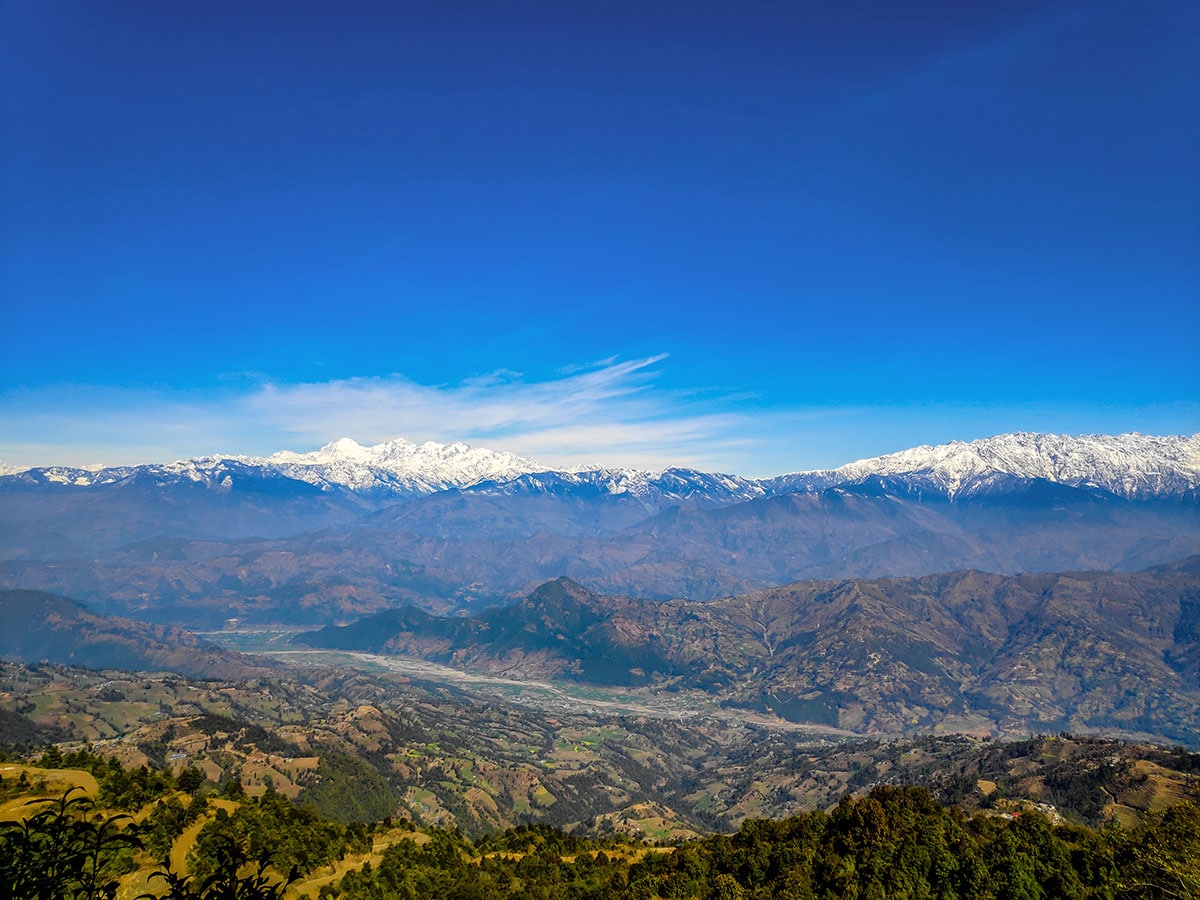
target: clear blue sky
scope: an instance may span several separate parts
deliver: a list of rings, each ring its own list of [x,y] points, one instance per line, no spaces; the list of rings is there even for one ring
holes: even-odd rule
[[[463,439],[561,462],[687,463],[757,475],[832,464],[907,446],[1014,430],[1191,433],[1200,426],[1200,6],[1187,2],[509,3],[179,3],[10,0],[1,5],[0,460],[7,463],[132,462],[203,453],[308,449],[346,434],[361,441]]]

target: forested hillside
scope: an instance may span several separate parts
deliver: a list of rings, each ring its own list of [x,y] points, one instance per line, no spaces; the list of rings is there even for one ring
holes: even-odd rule
[[[1128,826],[1099,830],[1057,823],[1036,811],[966,815],[957,807],[944,807],[921,788],[880,786],[863,796],[846,796],[831,809],[777,820],[748,820],[732,835],[712,835],[669,848],[623,837],[584,839],[544,826],[522,826],[470,840],[456,829],[415,828],[406,821],[337,824],[269,789],[251,799],[235,781],[216,792],[188,770],[177,776],[141,769],[132,772],[83,750],[68,755],[50,751],[38,759],[38,768],[12,764],[0,766],[0,897],[89,900],[133,896],[199,900],[311,897],[375,900],[398,897],[443,898],[721,898],[957,897],[1020,900],[1035,898],[1192,897],[1200,893],[1200,808],[1195,795]]]

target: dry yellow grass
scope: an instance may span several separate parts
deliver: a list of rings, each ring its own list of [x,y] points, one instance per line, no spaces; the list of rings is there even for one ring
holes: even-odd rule
[[[222,799],[209,799],[208,803],[210,811],[188,826],[173,844],[168,857],[171,869],[178,874],[188,874],[187,858],[190,853],[199,833],[203,828],[214,816],[217,809],[223,809],[231,816],[238,808],[239,804],[234,801]]]
[[[1128,806],[1114,803],[1106,806],[1104,811],[1105,817],[1119,824],[1123,827],[1132,827],[1136,825],[1142,815],[1141,811]]]
[[[13,763],[0,764],[0,778],[17,780],[24,774],[28,782],[34,789],[29,793],[0,804],[0,821],[21,821],[41,807],[27,804],[30,799],[43,798],[47,800],[56,799],[72,788],[82,788],[84,795],[94,799],[98,792],[97,782],[91,774],[80,770],[60,769],[46,769]]]
[[[1133,797],[1123,793],[1119,799],[1122,803],[1153,812],[1159,812],[1184,799],[1186,787],[1179,774],[1147,760],[1139,760],[1132,767],[1135,774],[1146,776],[1147,780],[1133,792]]]
[[[401,840],[411,840],[419,845],[430,842],[427,834],[394,830],[375,838],[372,849],[369,853],[350,855],[331,866],[326,866],[312,873],[308,877],[289,886],[285,894],[285,898],[315,898],[322,887],[338,880],[350,872],[361,868],[369,861],[373,867],[379,865],[387,848]]]

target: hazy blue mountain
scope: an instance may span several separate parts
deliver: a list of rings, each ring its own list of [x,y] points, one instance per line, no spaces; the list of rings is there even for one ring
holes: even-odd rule
[[[169,671],[200,677],[247,677],[268,672],[273,667],[270,662],[227,651],[182,629],[96,614],[75,600],[45,592],[25,590],[0,590],[0,658],[27,663],[52,663],[97,669],[114,668],[129,670]]]
[[[469,447],[396,441],[368,448],[343,440],[310,454],[278,454],[263,458],[204,458],[165,465],[91,470],[36,469],[0,476],[0,586],[42,589],[84,599],[102,610],[191,625],[215,625],[230,617],[262,622],[328,623],[410,603],[434,612],[462,611],[512,602],[547,580],[564,574],[603,592],[655,598],[711,599],[813,578],[912,576],[966,568],[1002,573],[1080,569],[1134,570],[1200,553],[1200,436],[1166,438],[1132,435],[1084,437],[1014,434],[973,442],[918,448],[829,470],[759,481],[686,469],[550,471],[527,459]]]

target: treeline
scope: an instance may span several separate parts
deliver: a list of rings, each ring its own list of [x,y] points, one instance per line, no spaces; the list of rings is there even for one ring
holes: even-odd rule
[[[748,821],[734,835],[717,835],[664,852],[632,845],[604,848],[545,829],[517,829],[473,844],[455,833],[435,832],[425,847],[402,841],[387,849],[380,864],[350,873],[320,896],[350,900],[389,900],[393,898],[531,898],[583,900],[654,898],[832,900],[879,898],[993,898],[997,900],[1033,900],[1037,898],[1200,898],[1200,806],[1185,802],[1128,830],[1054,825],[1035,812],[1012,819],[983,816],[968,819],[959,809],[940,806],[925,789],[883,786],[862,798],[846,797],[831,813],[815,812],[776,821]]]
[[[534,900],[649,900],[653,898],[825,900],[891,898],[1034,900],[1041,898],[1200,898],[1200,806],[1196,795],[1129,828],[1055,825],[1039,813],[967,816],[960,808],[943,806],[924,788],[879,786],[863,797],[847,796],[829,812],[815,811],[783,819],[746,821],[734,834],[712,836],[675,847],[658,847],[624,838],[588,839],[543,825],[521,825],[473,841],[456,829],[415,829],[410,823],[336,822],[271,790],[251,799],[235,780],[215,787],[187,769],[178,776],[144,767],[129,770],[86,750],[64,755],[52,749],[38,763],[90,770],[100,783],[99,804],[71,795],[35,807],[23,821],[0,824],[0,900],[96,899],[113,896],[121,876],[137,868],[154,870],[155,896],[177,900],[270,900],[281,897],[287,885],[349,855],[364,859],[373,847],[381,856],[320,889],[320,897],[348,900],[530,898]],[[188,877],[172,872],[165,859],[176,839],[203,815],[206,821],[190,851]],[[22,788],[8,779],[1,786],[11,796]],[[214,795],[237,802],[213,807]],[[143,813],[137,825],[125,812]]]

